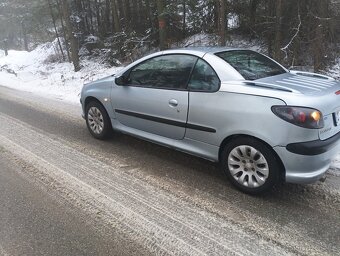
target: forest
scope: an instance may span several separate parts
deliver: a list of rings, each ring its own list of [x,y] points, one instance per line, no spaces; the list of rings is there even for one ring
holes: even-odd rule
[[[58,48],[54,57],[51,61],[71,61],[76,71],[81,68],[80,61],[83,56],[92,56],[101,55],[111,66],[119,63],[129,62],[147,53],[162,49],[204,45],[204,42],[188,40],[193,35],[202,34],[209,38],[208,46],[226,46],[233,37],[238,36],[247,41],[256,41],[260,43],[262,51],[288,67],[310,67],[315,71],[323,71],[339,57],[340,33],[340,1],[335,0],[177,0],[0,0],[0,49],[8,49],[33,50],[36,46],[44,42],[58,40]]]

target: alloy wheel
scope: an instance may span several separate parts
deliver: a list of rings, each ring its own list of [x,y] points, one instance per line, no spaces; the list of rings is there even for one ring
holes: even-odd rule
[[[266,181],[269,175],[269,167],[268,163],[266,159],[261,152],[254,148],[248,145],[240,145],[231,150],[228,157],[228,167],[231,175],[237,182],[243,186],[251,188],[256,188],[262,186]]]
[[[100,110],[96,107],[91,107],[88,111],[88,117],[87,115],[88,121],[88,123],[90,128],[94,133],[98,135],[101,134],[104,128],[104,119],[102,114]]]

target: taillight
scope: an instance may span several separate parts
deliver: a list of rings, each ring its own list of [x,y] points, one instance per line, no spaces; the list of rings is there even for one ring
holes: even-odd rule
[[[273,113],[282,119],[288,122],[301,127],[312,129],[319,129],[324,127],[324,123],[322,113],[319,111],[315,109],[302,107],[282,106],[273,106],[272,109]]]

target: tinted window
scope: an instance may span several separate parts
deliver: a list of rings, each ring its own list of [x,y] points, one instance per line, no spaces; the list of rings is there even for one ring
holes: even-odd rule
[[[153,58],[142,63],[133,68],[130,73],[128,82],[132,85],[141,86],[160,88],[173,89],[185,89],[187,85],[190,74],[195,63],[197,59],[196,57],[187,55],[166,55]]]
[[[220,57],[228,63],[233,67],[247,80],[254,80],[267,77],[281,74],[287,72],[283,68],[276,63],[270,59],[258,53],[252,51],[248,51],[242,50],[244,51],[228,51],[215,54]]]
[[[219,87],[220,81],[215,72],[211,67],[211,66],[201,59],[199,59],[193,71],[189,84],[189,88],[190,90],[201,91],[217,91]]]

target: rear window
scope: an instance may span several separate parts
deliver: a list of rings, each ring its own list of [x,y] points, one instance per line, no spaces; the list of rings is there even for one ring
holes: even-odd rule
[[[234,51],[228,51],[224,52],[216,53],[216,55],[224,60],[228,63],[234,68],[247,80],[254,80],[286,73],[285,69],[284,69],[279,65],[267,57],[258,53],[248,50],[236,50]]]

